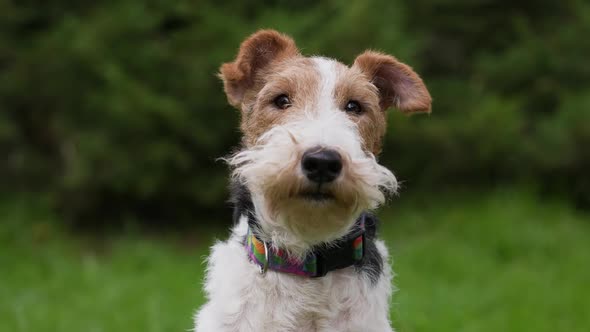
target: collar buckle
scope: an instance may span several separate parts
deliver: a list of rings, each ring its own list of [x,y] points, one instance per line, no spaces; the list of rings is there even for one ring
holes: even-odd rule
[[[316,263],[317,269],[314,278],[325,276],[328,272],[335,270],[353,266],[358,262],[362,260],[365,256],[366,239],[365,238],[365,229],[361,228],[355,232],[350,234],[345,238],[338,241],[335,246],[324,250],[319,250],[316,254]],[[355,257],[355,249],[351,244],[355,239],[361,238],[362,247],[361,248],[362,252],[360,257]]]

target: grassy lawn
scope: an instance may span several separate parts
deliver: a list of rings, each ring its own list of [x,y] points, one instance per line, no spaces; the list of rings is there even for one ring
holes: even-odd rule
[[[465,195],[451,198],[399,199],[381,213],[383,225],[381,233],[390,246],[397,275],[395,283],[399,290],[393,299],[392,316],[397,330],[403,332],[551,331],[590,332],[590,216],[575,212],[566,205],[553,201],[539,201],[532,195],[515,189],[483,195]],[[204,268],[202,261],[215,234],[223,238],[224,232],[219,230],[157,238],[127,234],[104,240],[93,238],[67,236],[55,228],[42,209],[23,204],[0,204],[0,331],[127,332],[187,331],[192,325],[192,315],[203,299],[199,290]]]

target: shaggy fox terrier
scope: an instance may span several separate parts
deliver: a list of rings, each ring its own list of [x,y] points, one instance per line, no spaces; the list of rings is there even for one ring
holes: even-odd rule
[[[386,109],[394,107],[404,112],[430,112],[431,98],[422,80],[411,68],[388,55],[368,50],[358,56],[350,67],[329,58],[302,56],[291,38],[272,30],[262,30],[253,34],[242,43],[235,61],[221,65],[220,74],[229,103],[241,111],[241,130],[243,137],[241,150],[226,159],[232,169],[232,195],[234,226],[229,240],[215,244],[209,257],[205,286],[208,301],[195,315],[195,332],[252,331],[303,332],[322,331],[377,332],[392,331],[389,316],[389,303],[392,290],[392,273],[385,244],[376,238],[376,218],[370,212],[384,202],[389,194],[397,190],[397,182],[394,174],[376,161],[386,129]]]

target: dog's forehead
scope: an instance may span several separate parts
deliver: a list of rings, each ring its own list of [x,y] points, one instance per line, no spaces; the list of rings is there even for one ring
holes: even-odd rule
[[[339,78],[352,69],[336,60],[325,57],[317,56],[312,57],[295,57],[281,62],[271,69],[271,76],[286,77],[293,77],[306,75],[322,81],[320,83],[332,82],[331,81]]]
[[[313,63],[316,69],[323,78],[330,78],[341,75],[347,72],[350,68],[342,63],[334,59],[318,56],[309,58]]]

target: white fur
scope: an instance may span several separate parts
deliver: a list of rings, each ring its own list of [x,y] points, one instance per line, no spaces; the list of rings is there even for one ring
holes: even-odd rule
[[[378,164],[374,156],[362,149],[362,140],[355,123],[340,109],[335,105],[334,92],[336,81],[336,61],[324,58],[313,58],[322,79],[317,100],[307,102],[307,108],[293,117],[285,124],[274,127],[260,137],[254,147],[242,151],[227,160],[234,168],[233,176],[238,177],[244,182],[251,192],[258,219],[261,223],[263,240],[287,250],[293,255],[303,255],[310,247],[319,243],[333,240],[345,234],[361,211],[378,207],[385,199],[383,192],[394,192],[397,188],[397,182],[393,174],[386,168]],[[276,195],[276,190],[272,190],[271,198],[267,193],[271,187],[280,185],[283,178],[301,188],[313,186],[304,176],[299,166],[300,159],[303,152],[317,146],[338,150],[347,162],[340,178],[325,187],[338,193],[347,192],[355,197],[344,208],[333,205],[319,206],[315,203]],[[271,203],[279,204],[282,208],[279,215],[273,215],[267,206]],[[306,222],[301,221],[303,213]]]
[[[362,211],[373,209],[385,201],[384,191],[396,191],[397,181],[391,172],[377,163],[375,156],[363,150],[363,142],[356,125],[343,110],[339,109],[334,99],[334,90],[338,79],[337,62],[324,58],[312,58],[321,77],[317,100],[306,100],[306,105],[280,125],[275,126],[259,137],[255,145],[227,159],[233,169],[233,176],[245,183],[251,194],[257,220],[261,229],[257,230],[261,239],[302,258],[312,246],[328,242],[346,234]],[[384,260],[382,273],[375,284],[364,274],[351,267],[331,272],[320,278],[308,278],[272,271],[261,274],[258,266],[249,261],[243,242],[248,227],[246,217],[242,216],[239,224],[235,227],[229,240],[215,244],[209,257],[205,287],[208,301],[196,315],[196,332],[383,332],[392,331],[389,320],[389,304],[392,274],[388,260],[387,249],[381,241],[375,242]],[[334,194],[335,199],[327,202],[306,200],[295,194],[314,186],[301,171],[301,156],[307,150],[318,146],[339,151],[343,160],[343,168],[340,177],[323,188]]]
[[[242,242],[247,230],[246,218],[242,218],[241,222],[235,228],[229,240],[215,244],[209,257],[205,287],[208,301],[195,316],[196,332],[387,332],[392,330],[388,319],[392,272],[389,266],[387,249],[381,241],[377,241],[378,250],[384,258],[384,270],[377,283],[373,284],[362,274],[355,272],[353,267],[331,272],[324,277],[315,279],[301,277],[273,271],[261,274],[258,267],[249,261]]]
[[[327,58],[321,57],[315,57],[311,59],[315,62],[316,67],[319,72],[322,79],[320,90],[318,108],[319,109],[324,112],[330,110],[334,110],[338,108],[335,106],[333,96],[337,80],[337,71],[336,66],[339,64],[335,61]]]

